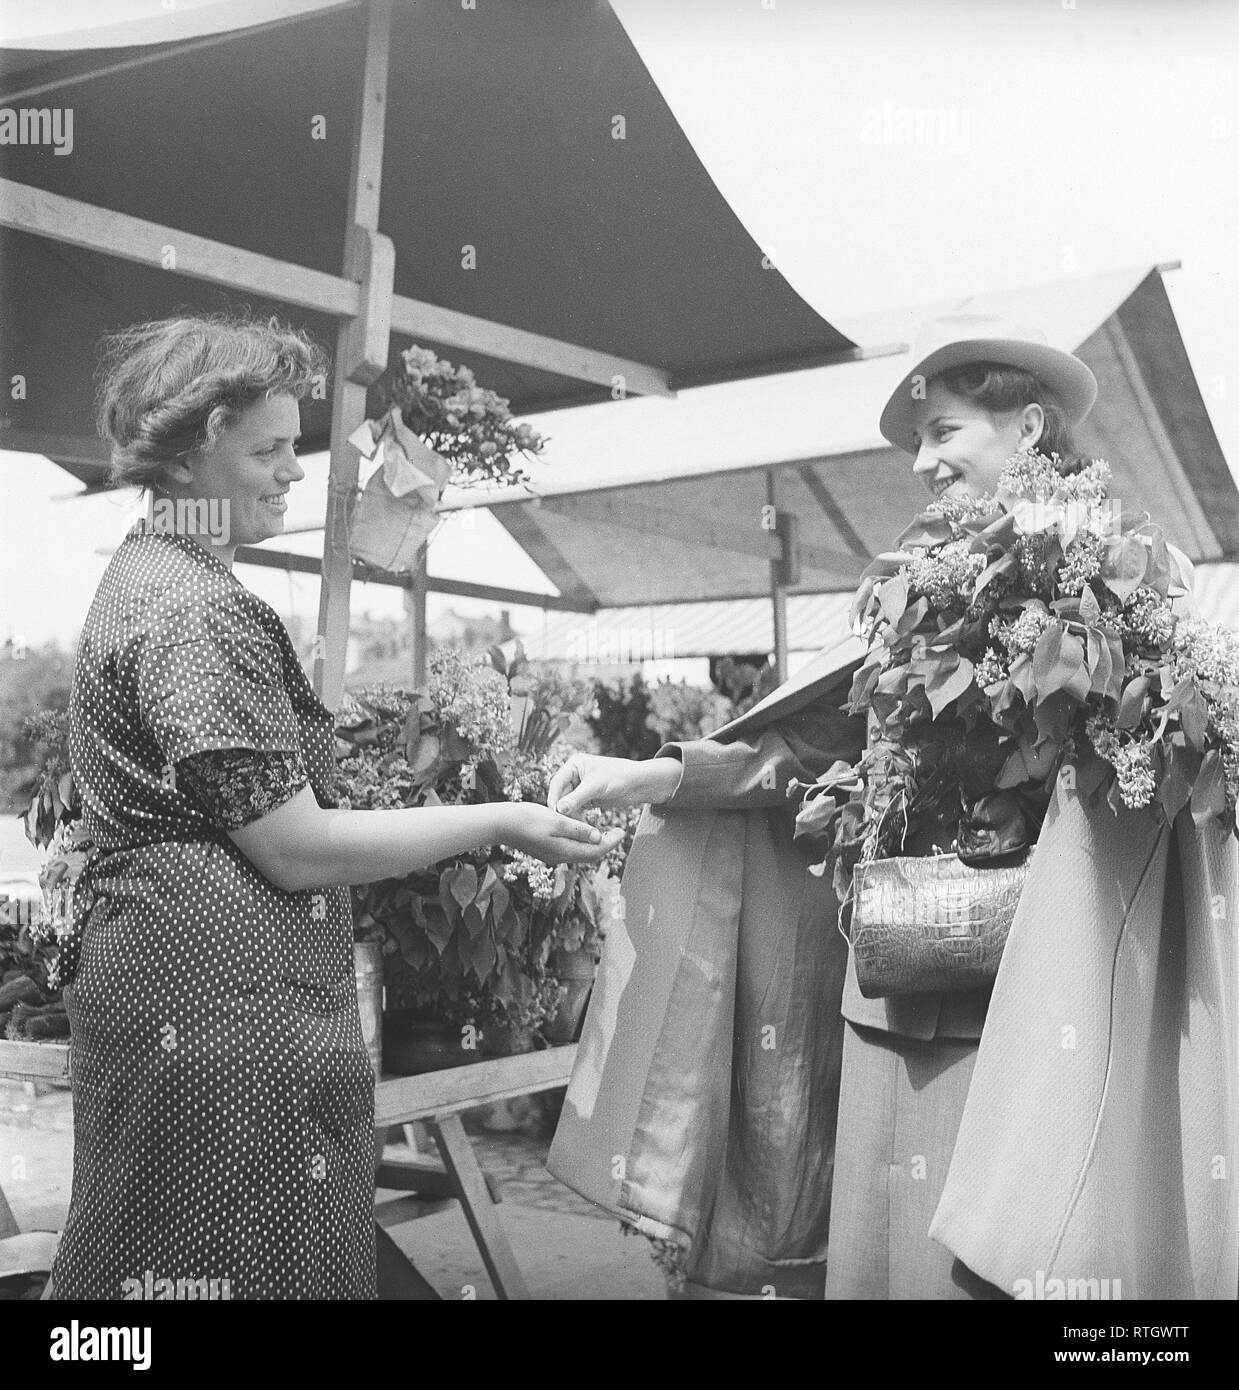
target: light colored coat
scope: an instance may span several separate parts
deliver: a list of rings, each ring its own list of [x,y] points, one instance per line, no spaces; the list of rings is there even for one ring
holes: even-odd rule
[[[864,726],[822,712],[842,703],[860,657],[832,652],[715,738],[678,746],[686,767],[674,799],[643,817],[624,878],[625,921],[611,928],[548,1167],[561,1180],[623,1221],[688,1248],[687,1275],[697,1285],[738,1294],[820,1297],[823,1292],[837,1120],[843,1052],[841,1011],[865,1025],[910,1038],[976,1037],[941,1001],[914,1009],[853,995],[834,894],[792,845],[785,782],[859,755]],[[984,1279],[1019,1296],[1018,1280],[1056,1269],[1069,1277],[1121,1278],[1124,1299],[1173,1286],[1181,1297],[1229,1297],[1235,1291],[1235,938],[1239,880],[1235,841],[1181,819],[1150,860],[1152,877],[1131,879],[1134,822],[1059,799],[1052,805],[985,1021],[973,1083],[931,1235]],[[1072,1051],[1047,1055],[1069,1024],[1087,1044]],[[1176,876],[1158,878],[1157,863],[1179,866],[1183,896],[1171,897]]]

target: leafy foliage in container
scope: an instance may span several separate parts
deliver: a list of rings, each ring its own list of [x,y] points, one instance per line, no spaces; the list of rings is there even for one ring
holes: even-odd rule
[[[555,1012],[560,989],[547,964],[555,946],[601,942],[618,883],[613,864],[552,867],[501,846],[494,846],[405,875],[353,889],[357,931],[379,936],[388,954],[398,956],[396,1002],[408,1002],[431,1018],[514,1029],[535,1026]],[[449,648],[432,655],[428,687],[423,693],[378,686],[354,692],[337,719],[340,804],[355,807],[423,806],[544,799],[552,775],[572,750],[562,738],[575,713],[589,706],[590,692],[586,683],[569,681],[553,668],[529,666],[517,642],[509,655],[495,647],[485,663],[470,663]]]

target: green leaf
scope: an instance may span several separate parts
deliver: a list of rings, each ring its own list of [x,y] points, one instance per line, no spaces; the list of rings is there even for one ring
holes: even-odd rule
[[[1127,683],[1123,690],[1115,723],[1119,728],[1132,729],[1138,724],[1144,713],[1145,699],[1151,683],[1150,678],[1146,676],[1136,676]]]
[[[1086,631],[1087,652],[1086,659],[1086,668],[1090,674],[1090,684],[1089,693],[1104,695],[1111,683],[1113,674],[1111,649],[1102,634],[1091,628]]]
[[[452,896],[462,909],[473,903],[477,895],[478,887],[478,878],[476,870],[471,864],[461,862],[448,871],[449,876],[447,886]]]
[[[849,696],[849,712],[858,713],[867,707],[869,699],[881,673],[882,666],[880,661],[870,661],[855,673]]]
[[[410,760],[414,777],[421,778],[428,774],[439,760],[441,744],[439,738],[432,734],[426,734],[421,737],[417,745],[414,755]]]
[[[943,662],[925,682],[925,690],[934,718],[938,718],[950,703],[964,694],[972,686],[974,670],[972,662],[961,657],[952,667]]]
[[[922,513],[900,534],[895,543],[901,551],[910,548],[920,549],[932,547],[949,541],[953,535],[950,523],[943,517],[933,513]]]
[[[475,903],[471,903],[462,910],[461,920],[465,935],[472,942],[487,931],[485,916]]]
[[[1065,690],[1082,702],[1087,696],[1091,686],[1091,680],[1085,664],[1084,644],[1078,636],[1065,630],[1060,624],[1053,624],[1042,633],[1033,654],[1033,672],[1038,698],[1043,699],[1059,690]]]
[[[1081,620],[1089,625],[1099,621],[1102,612],[1101,605],[1091,587],[1085,585],[1079,600],[1079,611]]]
[[[1223,816],[1226,807],[1224,775],[1220,752],[1216,749],[1210,751],[1205,757],[1191,794],[1191,814],[1197,827],[1202,828],[1209,824],[1213,818]]]
[[[1149,562],[1149,551],[1141,540],[1132,536],[1121,536],[1110,539],[1107,545],[1099,576],[1112,593],[1122,601],[1126,601],[1144,582]]]
[[[887,621],[893,625],[897,625],[907,607],[908,593],[907,585],[902,575],[896,575],[884,583],[877,592],[879,603],[883,614]]]
[[[441,957],[453,933],[453,926],[438,903],[426,902],[424,912],[424,931],[437,952]]]
[[[828,833],[832,823],[839,812],[840,806],[830,795],[822,794],[806,800],[797,813],[795,819],[794,839],[810,836],[820,836]]]
[[[1179,710],[1180,723],[1191,744],[1199,750],[1204,751],[1206,742],[1209,711],[1207,702],[1193,678],[1190,691],[1186,695]]]
[[[473,973],[481,984],[487,983],[495,967],[497,960],[496,944],[489,931],[482,931],[473,943],[470,962]]]
[[[918,626],[924,621],[929,609],[929,602],[925,597],[921,597],[913,604],[902,612],[895,626],[897,631],[901,636],[913,633]]]
[[[1018,566],[1018,561],[1014,553],[1006,553],[990,563],[986,567],[978,577],[974,587],[973,594],[974,600],[996,578],[1014,571]]]

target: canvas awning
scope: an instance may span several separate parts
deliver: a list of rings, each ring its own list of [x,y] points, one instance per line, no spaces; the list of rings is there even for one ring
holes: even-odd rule
[[[377,232],[394,243],[395,271],[389,359],[414,340],[469,365],[521,413],[682,388],[856,357],[855,343],[808,306],[773,268],[715,188],[606,0],[491,1],[467,10],[456,0],[421,0],[392,10]],[[359,275],[341,276],[367,33],[367,5],[218,0],[181,9],[94,5],[79,17],[87,32],[39,36],[41,3],[7,6],[9,28],[24,36],[0,48],[0,108],[73,110],[73,155],[61,158],[47,145],[0,145],[0,201],[0,291],[5,307],[0,369],[28,381],[25,399],[6,402],[3,447],[48,454],[90,485],[98,483],[105,450],[93,433],[91,405],[98,338],[108,330],[183,308],[241,307],[293,317],[330,347],[339,316],[356,310]],[[327,447],[331,400],[307,401],[302,422],[307,448]]]
[[[486,505],[560,590],[583,611],[651,604],[740,599],[769,595],[775,540],[766,527],[772,486],[779,511],[797,518],[801,576],[787,588],[789,595],[851,591],[871,556],[888,545],[927,498],[906,457],[883,441],[875,428],[882,404],[911,364],[908,354],[739,387],[697,392],[668,409],[656,401],[633,403],[620,433],[608,406],[557,416],[552,429],[555,463],[538,477],[539,497],[453,495],[446,501],[452,507]],[[1149,512],[1194,561],[1239,558],[1239,497],[1193,375],[1159,269],[1146,267],[874,315],[849,325],[861,337],[911,342],[924,318],[965,307],[1042,325],[1052,343],[1078,352],[1099,378],[1099,403],[1077,434],[1082,451],[1112,462],[1115,496]],[[765,441],[778,421],[779,449]],[[589,468],[565,466],[577,458]]]

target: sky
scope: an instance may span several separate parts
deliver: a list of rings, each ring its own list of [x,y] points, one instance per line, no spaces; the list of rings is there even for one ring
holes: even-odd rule
[[[777,0],[614,0],[616,12],[712,177],[741,220],[801,294],[832,322],[886,308],[1159,262],[1183,262],[1165,281],[1199,383],[1233,473],[1239,456],[1239,368],[1235,356],[1239,266],[1233,244],[1239,211],[1239,4],[1176,0]],[[0,451],[0,636],[72,644],[108,555],[137,513],[131,494],[62,501],[77,485],[47,460]],[[431,574],[548,592],[554,589],[488,516],[450,522],[431,545]],[[243,579],[283,614],[312,618],[318,609],[316,579],[245,568]],[[402,611],[399,591],[359,585],[354,591],[354,611],[394,617]],[[293,497],[288,526],[311,525],[321,492],[308,482]],[[761,411],[760,382],[717,388]],[[491,606],[432,596],[429,610],[493,611]],[[571,438],[563,412],[534,425]],[[590,460],[550,454],[556,466],[588,469]],[[310,476],[323,478],[322,459],[307,462]],[[531,610],[519,610],[516,622],[537,623]],[[920,121],[921,139],[903,138]]]

